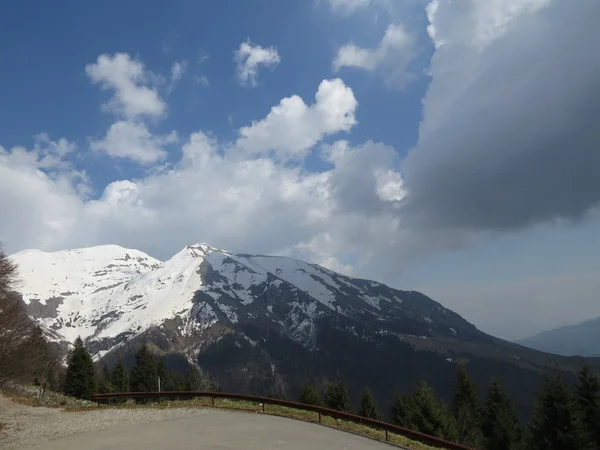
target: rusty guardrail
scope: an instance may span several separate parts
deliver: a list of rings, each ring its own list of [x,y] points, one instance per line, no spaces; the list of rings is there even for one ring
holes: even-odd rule
[[[393,433],[431,446],[451,450],[473,450],[468,447],[416,431],[385,422],[323,407],[279,399],[241,394],[212,392],[170,391],[172,392],[140,392],[97,394],[92,395],[92,401],[99,403],[113,399],[132,398],[130,399],[147,398],[163,399],[170,398],[188,399],[193,398],[211,398],[212,406],[215,406],[215,399],[227,399],[253,402],[262,404],[262,411],[265,412],[265,405],[274,405],[318,413],[319,424],[322,422],[322,416],[328,416],[334,418],[362,424],[385,432],[385,440],[388,441],[388,433]]]

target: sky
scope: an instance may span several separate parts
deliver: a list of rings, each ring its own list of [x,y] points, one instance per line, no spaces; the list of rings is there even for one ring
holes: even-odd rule
[[[462,315],[484,331],[510,340],[600,316],[600,54],[597,50],[600,0],[269,0],[202,2],[193,1],[51,2],[24,0],[0,4],[0,239],[8,253],[34,248],[49,251],[106,244],[136,248],[164,261],[188,244],[202,242],[235,252],[285,255],[300,258],[350,275],[377,280],[398,288],[419,290]]]

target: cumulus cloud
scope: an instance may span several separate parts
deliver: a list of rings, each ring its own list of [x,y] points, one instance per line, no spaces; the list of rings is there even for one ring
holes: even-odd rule
[[[236,73],[239,83],[243,86],[249,86],[254,87],[258,85],[258,75],[260,66],[274,68],[280,63],[281,58],[276,48],[272,47],[266,48],[253,43],[249,39],[239,45],[241,46],[234,53],[234,60],[236,63]]]
[[[268,115],[262,120],[253,122],[250,126],[242,127],[240,131],[240,137],[236,144],[239,149],[251,154],[261,154],[273,152],[281,159],[296,159],[304,157],[309,150],[325,136],[343,131],[348,132],[356,124],[355,113],[358,104],[351,89],[345,85],[341,79],[323,80],[316,94],[314,103],[309,106],[298,96],[284,98],[278,105],[273,107]]]
[[[112,243],[140,249],[165,259],[190,242],[207,241],[217,246],[238,251],[293,255],[351,274],[354,267],[368,261],[393,242],[399,230],[399,223],[394,217],[395,200],[389,196],[381,207],[361,205],[353,198],[355,194],[368,202],[381,202],[377,181],[395,165],[397,156],[391,147],[370,142],[356,148],[341,142],[323,148],[319,153],[331,165],[330,169],[317,173],[305,171],[302,166],[280,163],[265,155],[252,157],[236,148],[235,142],[221,142],[206,132],[198,131],[189,136],[181,147],[181,159],[174,164],[159,168],[136,180],[118,180],[109,184],[96,199],[85,199],[67,183],[58,183],[41,171],[30,169],[27,177],[7,165],[1,164],[8,174],[1,179],[14,186],[2,200],[8,212],[26,203],[33,206],[28,215],[9,214],[10,222],[1,224],[0,237],[12,252],[32,246],[47,250]],[[20,226],[19,221],[27,221],[27,226]]]
[[[164,160],[167,156],[164,146],[177,141],[177,134],[173,132],[166,136],[153,135],[143,123],[138,123],[130,121],[120,121],[111,125],[105,137],[99,140],[93,140],[90,145],[92,150],[105,153],[112,157],[129,159],[143,165],[149,165]]]
[[[600,1],[566,2],[544,0],[505,0],[485,2],[434,2],[429,11],[432,34],[438,44],[430,69],[432,80],[423,102],[424,108],[418,143],[402,164],[407,197],[401,213],[405,221],[416,227],[482,231],[498,231],[525,228],[537,223],[581,219],[600,201],[600,178],[597,173],[600,162],[600,91],[599,87],[600,55],[594,48],[600,34],[595,22],[600,13]]]
[[[103,104],[103,110],[131,119],[142,116],[153,117],[160,117],[166,114],[167,105],[161,98],[156,89],[149,86],[150,80],[157,78],[145,69],[144,64],[140,61],[131,59],[129,55],[124,53],[117,53],[111,56],[104,54],[98,57],[97,62],[86,66],[86,72],[91,81],[100,85],[104,90],[114,90],[114,95],[107,103]]]
[[[388,84],[402,88],[415,77],[409,70],[410,65],[418,55],[416,43],[416,37],[407,32],[402,25],[391,24],[387,29],[382,40],[376,48],[362,48],[350,43],[340,48],[333,62],[334,72],[346,67],[363,69],[372,72],[378,72]]]
[[[29,248],[34,247],[47,248],[59,245],[68,237],[67,233],[77,221],[77,215],[81,205],[80,199],[85,198],[89,192],[88,180],[85,172],[75,169],[69,158],[76,149],[76,145],[63,138],[53,142],[46,133],[42,133],[34,137],[35,144],[32,149],[17,146],[9,150],[0,147],[0,208],[3,212],[3,219],[0,225],[0,240],[18,248]]]

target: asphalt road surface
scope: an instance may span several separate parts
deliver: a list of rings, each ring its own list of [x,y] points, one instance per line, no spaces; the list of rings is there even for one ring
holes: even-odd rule
[[[338,449],[343,450],[382,450],[396,448],[387,444],[323,426],[290,419],[266,415],[211,410],[209,414],[120,427],[70,436],[47,442],[34,448],[40,450],[102,450],[117,449],[140,450],[176,450],[180,449],[223,450],[303,450],[307,449],[316,450]]]

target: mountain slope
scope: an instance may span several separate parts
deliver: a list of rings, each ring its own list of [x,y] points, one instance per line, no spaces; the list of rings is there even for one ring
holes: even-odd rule
[[[592,357],[596,357],[600,356],[600,318],[596,318],[576,325],[562,327],[543,332],[531,337],[516,341],[521,345],[541,351],[567,356],[578,355]]]
[[[381,330],[402,331],[425,336],[470,337],[484,338],[484,334],[459,316],[421,294],[395,290],[379,283],[342,276],[318,266],[288,258],[232,254],[201,243],[187,247],[166,262],[162,263],[141,252],[114,246],[105,246],[51,253],[29,250],[13,255],[20,268],[20,275],[23,280],[21,292],[32,316],[65,340],[72,342],[78,335],[104,352],[136,335],[171,320],[180,321],[182,336],[193,329],[203,330],[218,322],[233,326],[254,321],[273,328],[309,347],[315,319],[325,315],[344,316],[376,321]]]
[[[216,375],[226,390],[295,397],[306,377],[321,385],[340,375],[346,379],[353,395],[358,396],[365,385],[371,386],[384,409],[389,405],[395,392],[406,392],[413,389],[418,378],[425,378],[444,398],[449,398],[454,378],[454,362],[460,359],[468,361],[482,394],[492,376],[497,376],[518,401],[523,416],[530,413],[541,372],[554,366],[555,358],[487,335],[458,315],[421,293],[394,289],[377,282],[343,276],[319,266],[290,258],[235,254],[203,244],[189,245],[166,262],[160,262],[141,252],[114,246],[105,246],[51,253],[29,250],[13,255],[23,282],[20,291],[31,316],[47,330],[50,337],[64,345],[80,335],[95,357],[111,364],[120,356],[129,362],[140,344],[151,343],[154,352],[171,355],[174,364],[183,357]],[[581,361],[565,358],[560,362],[572,370]]]

